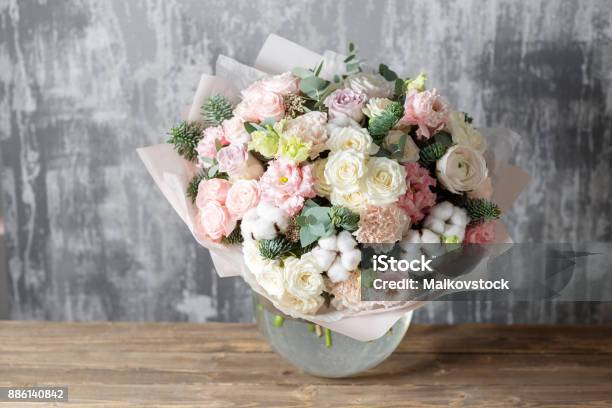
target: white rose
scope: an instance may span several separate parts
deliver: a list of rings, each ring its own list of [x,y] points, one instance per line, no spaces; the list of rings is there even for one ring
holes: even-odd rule
[[[277,298],[281,297],[285,291],[284,276],[284,269],[275,263],[274,265],[269,265],[263,269],[260,273],[256,274],[255,277],[257,281],[261,286],[268,294]]]
[[[333,127],[331,130],[327,145],[332,152],[337,152],[347,150],[352,150],[366,154],[373,155],[377,153],[380,148],[374,143],[372,138],[366,129],[362,128],[346,127]]]
[[[293,119],[289,120],[286,124],[283,133],[287,135],[294,135],[306,142],[311,142],[312,144],[310,150],[310,158],[315,159],[322,151],[326,150],[326,142],[328,138],[327,127],[327,114],[322,112],[312,111]]]
[[[481,153],[473,148],[461,145],[454,145],[447,150],[443,157],[438,160],[436,164],[437,177],[443,186],[452,193],[458,194],[464,192],[473,190],[481,184],[486,179],[488,172],[485,159]]]
[[[316,160],[313,165],[313,174],[315,179],[314,186],[316,191],[318,195],[325,197],[329,197],[331,193],[332,187],[327,181],[324,173],[328,158]]]
[[[419,154],[420,150],[415,143],[411,136],[407,135],[405,142],[404,149],[401,157],[399,160],[400,163],[415,162],[419,160]],[[398,147],[400,139],[405,133],[401,131],[397,130],[391,130],[385,138],[383,142],[383,146],[387,151],[394,152]]]
[[[301,299],[307,299],[311,297],[320,297],[321,293],[325,290],[325,286],[324,281],[319,264],[312,255],[307,254],[299,258],[293,257],[289,257],[284,260],[284,278],[286,290],[292,295]]]
[[[324,174],[326,180],[332,187],[333,191],[349,192],[356,191],[360,188],[358,184],[360,178],[364,175],[366,170],[365,157],[363,154],[352,150],[347,150],[335,153],[331,153],[328,157],[328,161],[325,167]]]
[[[306,298],[302,298],[295,296],[288,292],[285,292],[282,297],[278,300],[281,307],[285,308],[304,314],[315,314],[318,310],[324,303],[324,298],[321,296],[314,296]]]
[[[460,112],[454,111],[450,113],[447,125],[447,130],[451,133],[453,142],[460,145],[464,145],[473,148],[483,154],[486,149],[486,142],[478,130],[477,130],[469,123],[465,122],[465,115]]]
[[[379,206],[393,203],[397,201],[399,196],[405,194],[406,190],[406,172],[403,166],[393,160],[383,157],[372,157],[368,163],[368,167],[365,180],[369,203],[375,205]]]
[[[263,272],[266,268],[278,266],[280,265],[278,261],[266,259],[261,256],[258,245],[258,242],[253,240],[248,240],[244,242],[242,249],[245,263],[254,276],[257,276]]]
[[[368,197],[366,193],[364,188],[359,188],[358,190],[351,192],[347,192],[333,191],[330,196],[330,200],[333,205],[337,205],[346,207],[353,211],[358,212],[366,207],[368,203]]]
[[[367,117],[372,118],[379,115],[385,111],[388,106],[392,101],[387,98],[373,98],[368,101],[366,105],[362,111]]]
[[[389,82],[381,75],[376,73],[370,74],[362,72],[348,76],[344,82],[345,86],[354,90],[355,91],[360,91],[366,94],[370,98],[388,98],[392,96],[393,91]]]

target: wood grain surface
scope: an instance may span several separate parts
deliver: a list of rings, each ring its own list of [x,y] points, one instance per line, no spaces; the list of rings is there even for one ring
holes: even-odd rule
[[[449,406],[549,406],[602,407],[612,405],[612,327],[580,327],[468,325],[450,326],[417,325],[411,328],[397,351],[380,366],[350,379],[323,379],[304,374],[274,353],[253,325],[212,323],[200,325],[179,323],[74,323],[0,322],[0,386],[52,385],[69,387],[70,405],[82,407],[126,407],[149,406],[198,407],[354,406],[375,407],[400,406],[430,407]],[[16,408],[27,406],[18,402]],[[0,407],[12,406],[1,402]]]

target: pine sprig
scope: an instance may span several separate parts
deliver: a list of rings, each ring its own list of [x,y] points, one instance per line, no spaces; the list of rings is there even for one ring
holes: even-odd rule
[[[445,153],[448,148],[449,147],[440,143],[434,143],[427,146],[420,150],[419,155],[421,164],[425,167],[429,167],[437,162]]]
[[[191,200],[194,204],[195,203],[198,192],[200,182],[205,179],[207,179],[207,175],[205,171],[203,171],[195,175],[189,183],[187,189],[187,195]]]
[[[230,234],[222,239],[222,243],[226,244],[227,245],[232,245],[241,244],[243,241],[240,225],[238,224]]]
[[[227,119],[231,119],[233,115],[232,105],[224,96],[217,94],[205,101],[201,108],[201,113],[204,119],[205,124],[209,126],[216,126],[221,125],[222,122]]]
[[[403,116],[404,110],[401,104],[397,102],[391,102],[382,113],[370,119],[368,126],[368,131],[377,144],[381,144],[383,140],[388,133],[397,123],[401,118]]]
[[[196,148],[202,136],[203,127],[197,123],[187,123],[185,120],[170,129],[169,133],[170,137],[168,143],[174,144],[175,151],[189,161],[195,161],[197,158]]]
[[[338,206],[331,207],[329,215],[331,219],[333,225],[337,228],[349,231],[354,231],[358,229],[358,225],[360,218],[359,214],[353,212],[346,207]]]
[[[499,207],[494,203],[486,199],[482,198],[478,198],[474,199],[467,199],[465,206],[472,223],[476,223],[498,219],[501,215],[501,211]]]
[[[261,256],[267,259],[276,260],[282,256],[290,253],[296,248],[296,244],[286,239],[281,237],[276,238],[267,240],[259,240],[259,249]]]

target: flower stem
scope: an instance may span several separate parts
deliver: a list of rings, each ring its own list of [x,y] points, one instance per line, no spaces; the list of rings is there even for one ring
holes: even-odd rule
[[[276,315],[273,323],[276,328],[281,327],[283,325],[284,319],[282,316],[278,315]]]
[[[331,334],[331,330],[327,328],[325,330],[325,344],[328,348],[332,346]]]
[[[322,335],[322,331],[320,326],[318,325],[315,326],[315,331],[318,337],[321,337]]]
[[[313,332],[315,331],[315,325],[311,323],[309,323],[307,327],[308,329],[308,331]]]

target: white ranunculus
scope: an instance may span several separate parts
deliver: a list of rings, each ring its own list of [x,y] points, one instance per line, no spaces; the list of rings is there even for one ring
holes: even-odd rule
[[[415,143],[411,136],[407,135],[405,142],[402,156],[398,159],[400,163],[415,162],[419,160],[419,154],[420,150]],[[385,138],[383,142],[383,146],[387,151],[394,152],[398,145],[401,137],[406,133],[398,130],[391,130]]]
[[[321,274],[322,270],[313,255],[305,254],[301,258],[289,257],[284,260],[284,278],[286,290],[293,295],[301,299],[306,299],[311,297],[320,296],[325,289],[324,279]]]
[[[399,196],[405,194],[406,190],[406,171],[398,162],[384,157],[372,157],[368,163],[365,181],[367,190],[368,200],[370,204],[379,206],[393,203],[397,201]]]
[[[369,118],[372,118],[379,115],[386,110],[386,109],[392,101],[387,98],[371,98],[363,109],[363,113]]]
[[[481,133],[470,124],[465,121],[465,115],[460,112],[454,111],[450,113],[447,125],[447,130],[451,133],[453,142],[460,145],[464,145],[473,148],[483,154],[486,149],[486,142]]]
[[[438,179],[445,188],[451,192],[457,194],[473,190],[486,179],[488,172],[485,159],[479,151],[471,147],[462,145],[454,145],[447,150],[443,157],[438,160],[436,164],[436,170]]]
[[[331,131],[327,143],[327,147],[333,152],[338,152],[346,150],[352,150],[369,155],[373,155],[377,153],[380,148],[374,143],[372,138],[367,130],[363,128],[345,127],[334,127]]]
[[[277,264],[267,266],[259,273],[255,275],[256,280],[267,293],[272,296],[278,298],[282,296],[285,291],[284,273],[284,269]]]
[[[393,92],[391,85],[382,75],[375,73],[370,74],[361,72],[349,76],[345,79],[344,84],[345,86],[354,90],[355,91],[360,91],[366,94],[370,98],[388,98],[392,96]]]
[[[324,173],[328,158],[316,160],[313,165],[313,174],[315,179],[314,184],[315,189],[318,195],[325,197],[329,197],[331,193],[332,187],[327,181]]]
[[[365,188],[360,187],[356,191],[348,192],[332,191],[330,198],[331,203],[334,205],[343,206],[353,211],[358,212],[365,208],[368,203],[368,197],[365,192]]]
[[[359,188],[359,180],[366,172],[365,156],[361,153],[351,150],[347,150],[335,153],[331,153],[328,157],[328,161],[325,167],[324,173],[327,183],[332,186],[332,191],[347,192],[357,191]]]

